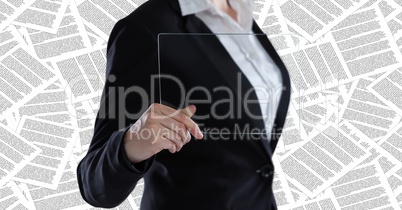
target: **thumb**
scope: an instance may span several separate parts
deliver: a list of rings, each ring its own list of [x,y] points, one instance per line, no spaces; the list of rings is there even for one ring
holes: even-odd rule
[[[182,109],[180,109],[180,113],[181,112],[190,117],[192,117],[194,114],[196,110],[196,106],[194,105],[190,105]]]

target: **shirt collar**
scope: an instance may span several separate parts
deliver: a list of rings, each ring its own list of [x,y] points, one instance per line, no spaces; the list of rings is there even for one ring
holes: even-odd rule
[[[180,7],[182,16],[198,13],[213,7],[213,5],[211,1],[209,0],[178,0]]]

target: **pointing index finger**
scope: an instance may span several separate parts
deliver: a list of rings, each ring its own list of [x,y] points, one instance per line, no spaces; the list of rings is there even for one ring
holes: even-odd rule
[[[196,110],[196,107],[194,105],[190,105],[182,109],[180,109],[180,113],[181,112],[189,117],[192,117],[194,114]]]
[[[194,115],[196,108],[193,104],[182,109],[176,110],[169,107],[166,107],[166,109],[161,109],[161,113],[170,117],[181,123],[183,123],[187,129],[194,137],[198,139],[202,139],[203,135],[201,131],[198,126],[191,118]]]
[[[189,117],[189,121],[191,121],[191,125],[189,128],[186,123],[183,122],[190,131],[197,139],[199,139],[203,138],[203,135],[197,124],[191,119],[190,119],[194,114],[196,110],[196,108],[194,105],[190,105],[182,109],[180,109],[180,112],[184,114]]]

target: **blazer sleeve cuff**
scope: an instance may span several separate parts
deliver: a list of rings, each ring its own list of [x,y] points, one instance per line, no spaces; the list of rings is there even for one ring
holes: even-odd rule
[[[153,164],[155,160],[156,155],[154,155],[147,159],[137,163],[131,163],[129,160],[125,150],[123,138],[125,134],[128,130],[131,127],[129,126],[120,130],[121,134],[119,149],[119,154],[118,156],[121,161],[126,169],[136,174],[143,174],[147,172]]]

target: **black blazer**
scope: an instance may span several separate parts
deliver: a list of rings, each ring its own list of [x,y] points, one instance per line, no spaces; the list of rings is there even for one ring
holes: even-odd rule
[[[147,94],[152,91],[150,76],[158,72],[158,58],[163,72],[177,76],[184,83],[185,89],[201,85],[211,90],[218,86],[230,87],[236,94],[235,100],[241,102],[241,98],[252,86],[220,42],[215,36],[199,36],[195,39],[191,37],[177,40],[177,36],[159,36],[161,57],[158,57],[158,33],[195,33],[208,34],[212,33],[206,25],[194,15],[181,16],[180,8],[177,0],[149,0],[126,17],[116,23],[111,33],[107,48],[107,62],[106,71],[107,79],[102,96],[100,108],[95,123],[93,138],[86,156],[78,163],[77,174],[80,192],[85,201],[96,207],[114,207],[122,203],[134,189],[139,179],[144,178],[145,186],[141,206],[142,210],[213,209],[221,210],[226,209],[266,210],[277,209],[272,189],[274,167],[271,158],[286,118],[290,95],[290,84],[288,72],[267,37],[258,36],[259,41],[280,69],[283,81],[284,88],[276,116],[271,143],[262,135],[256,140],[239,140],[233,136],[228,140],[212,140],[206,136],[205,140],[192,140],[183,147],[181,151],[173,154],[165,150],[140,163],[132,164],[127,159],[122,138],[127,130],[152,102],[164,103],[179,109],[179,95],[174,86],[168,82],[162,82],[162,101],[159,101],[159,85],[156,93],[142,98],[139,93],[129,91],[131,87],[142,88]],[[210,118],[197,120],[202,129],[230,127],[236,125],[263,129],[263,119],[252,119],[238,103],[234,108],[240,110],[234,119],[218,119]],[[195,114],[208,114],[212,108],[207,104],[199,104]],[[215,107],[216,113],[223,113],[230,108],[227,103]],[[248,106],[255,115],[262,113],[257,103]],[[217,92],[212,97],[212,102],[227,96],[222,92]],[[253,29],[254,33],[263,33],[254,20]],[[235,80],[240,73],[242,86]],[[257,99],[255,92],[251,92],[250,99]],[[203,98],[201,94],[194,94],[193,98]],[[127,95],[123,100],[118,98],[123,94]]]

